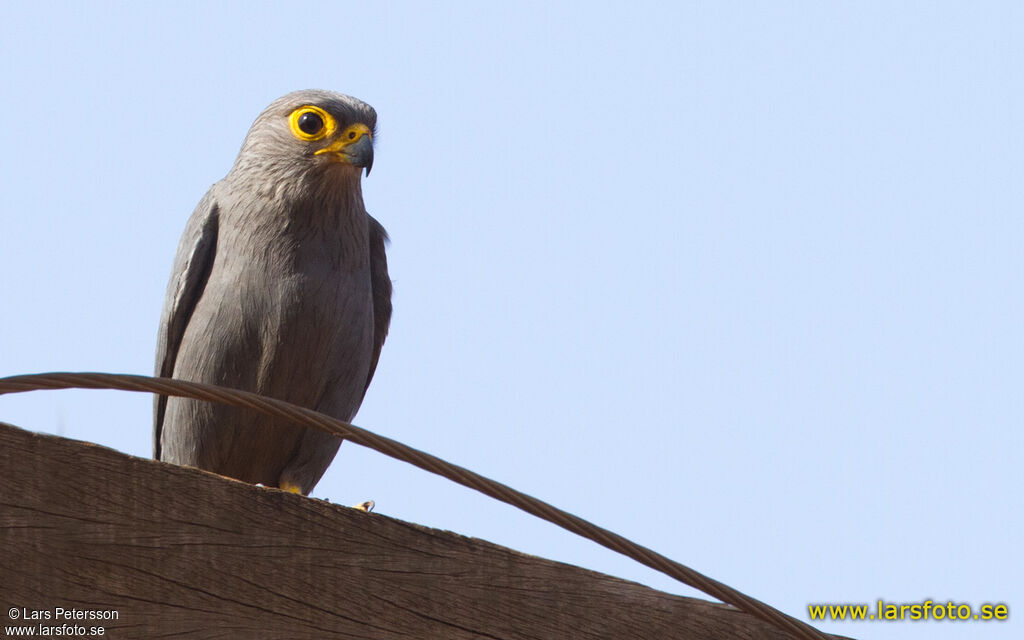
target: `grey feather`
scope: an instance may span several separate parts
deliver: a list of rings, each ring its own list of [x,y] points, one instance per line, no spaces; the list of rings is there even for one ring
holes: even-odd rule
[[[371,281],[374,294],[373,300],[374,308],[374,351],[372,357],[369,376],[366,381],[366,388],[368,389],[379,358],[382,347],[387,335],[392,313],[392,284],[388,274],[386,258],[386,244],[389,239],[387,233],[381,224],[371,216],[370,220],[370,253]]]
[[[391,284],[387,271],[384,228],[367,214],[362,200],[360,167],[315,152],[331,142],[299,140],[289,129],[288,114],[303,105],[316,105],[337,119],[339,131],[356,122],[374,130],[376,115],[368,105],[343,95],[319,91],[291,93],[270,105],[253,124],[232,170],[208,192],[189,221],[178,250],[161,321],[156,367],[157,374],[254,391],[321,411],[348,422],[356,414],[373,375],[391,319]],[[293,485],[308,493],[319,480],[336,453],[341,439],[243,410],[180,398],[158,398],[155,406],[154,453],[161,460],[198,467],[249,482],[275,486]]]
[[[203,291],[212,266],[217,235],[217,209],[211,190],[203,197],[190,218],[180,241],[165,299],[158,337],[155,375],[162,377],[171,377],[181,340],[195,305]],[[161,459],[160,447],[161,429],[167,400],[167,396],[157,395],[154,399],[154,459]]]

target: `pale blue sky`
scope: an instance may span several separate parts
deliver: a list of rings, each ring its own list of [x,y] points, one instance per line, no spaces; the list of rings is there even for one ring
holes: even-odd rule
[[[990,638],[1020,636],[1024,609],[1022,487],[1024,353],[1022,140],[1024,10],[1019,3],[783,2],[640,4],[184,3],[5,3],[0,6],[2,233],[0,237],[0,375],[57,370],[151,373],[159,311],[177,239],[196,201],[230,168],[248,126],[269,101],[293,89],[316,87],[350,93],[375,105],[380,131],[374,172],[363,184],[368,209],[390,230],[395,316],[378,371],[357,423],[495,478],[605,526],[806,620],[807,602],[1008,602],[1010,623],[846,623],[821,627],[858,638]],[[348,443],[314,494],[346,505],[373,498],[380,512],[687,594],[689,589],[548,524]],[[150,455],[150,396],[66,390],[0,398],[0,420]]]

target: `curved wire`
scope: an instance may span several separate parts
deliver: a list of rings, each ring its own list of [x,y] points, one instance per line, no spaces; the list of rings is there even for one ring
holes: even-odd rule
[[[201,383],[137,375],[97,373],[55,373],[0,377],[0,395],[36,390],[79,388],[136,391],[191,398],[251,409],[305,426],[322,430],[438,475],[520,509],[619,553],[805,640],[821,640],[828,637],[810,625],[787,615],[764,603],[617,534],[505,485],[401,443],[309,409],[253,393]]]

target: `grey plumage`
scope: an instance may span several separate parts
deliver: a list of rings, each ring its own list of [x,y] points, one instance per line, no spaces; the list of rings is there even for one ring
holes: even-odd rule
[[[391,316],[391,283],[387,272],[384,228],[364,210],[361,188],[361,168],[370,169],[376,114],[370,106],[345,95],[322,91],[300,91],[275,100],[253,123],[231,172],[208,191],[189,220],[178,249],[161,319],[156,366],[156,374],[249,390],[302,405],[348,421],[356,414],[375,369]],[[194,466],[246,481],[310,493],[336,454],[342,440],[318,431],[301,428],[256,413],[198,401],[158,396],[155,404],[154,458]]]

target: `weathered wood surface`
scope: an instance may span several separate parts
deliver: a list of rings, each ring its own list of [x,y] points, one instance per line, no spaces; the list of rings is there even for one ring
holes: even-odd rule
[[[339,638],[499,639],[634,638],[638,639],[785,638],[789,636],[727,606],[668,594],[580,568],[518,553],[489,543],[266,488],[252,486],[203,472],[129,456],[97,445],[32,433],[0,423],[0,629],[11,623],[9,608],[53,612],[55,607],[93,611],[117,610],[117,621],[78,620],[72,624],[104,627],[106,638],[254,639]]]

